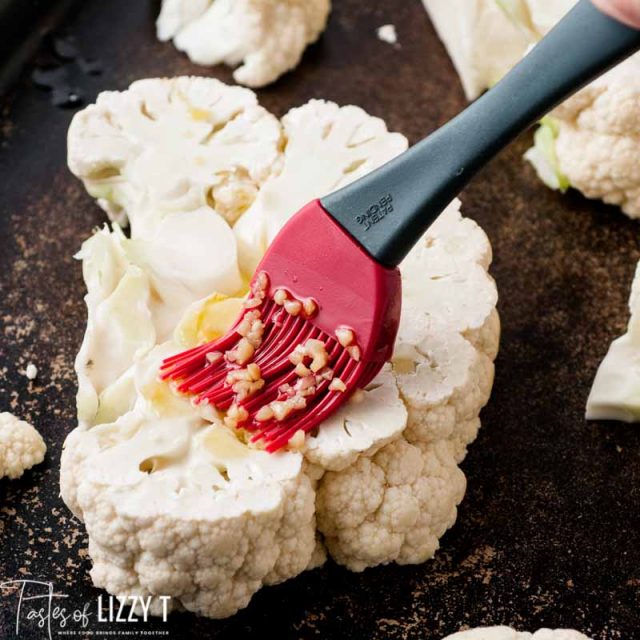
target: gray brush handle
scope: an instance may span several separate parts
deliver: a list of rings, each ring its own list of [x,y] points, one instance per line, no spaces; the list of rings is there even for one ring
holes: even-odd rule
[[[568,97],[640,48],[640,31],[625,25],[599,11],[590,0],[581,0],[574,9],[509,73],[492,89],[447,124],[400,156],[368,175],[321,200],[323,207],[379,262],[388,266],[397,266],[436,218],[479,170],[518,135]]]

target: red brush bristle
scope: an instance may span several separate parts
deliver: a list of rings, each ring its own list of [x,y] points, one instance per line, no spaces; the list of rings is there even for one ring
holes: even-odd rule
[[[225,337],[164,360],[161,371],[162,379],[176,381],[177,391],[194,396],[194,402],[208,402],[226,413],[226,425],[245,429],[270,452],[280,449],[299,431],[309,433],[342,405],[353,391],[368,384],[391,355],[400,317],[401,279],[398,269],[389,269],[376,262],[323,208],[317,199],[306,206],[290,219],[266,252],[251,283],[251,292],[242,315]]]
[[[354,390],[364,368],[363,364],[355,361],[335,338],[325,333],[304,315],[292,315],[260,290],[253,289],[253,300],[229,334],[217,340],[166,359],[161,365],[161,379],[177,381],[176,389],[181,393],[193,395],[197,403],[206,402],[223,411],[235,406],[234,426],[240,427],[252,433],[252,442],[264,441],[266,450],[273,453],[285,446],[298,431],[309,433],[344,401],[344,395]],[[316,372],[297,371],[291,358],[294,351],[313,343],[320,350],[323,366]],[[233,352],[256,321],[262,323],[259,343],[249,360],[240,364],[233,361]],[[347,391],[329,390],[332,378],[340,378],[346,385]],[[297,358],[305,367],[314,361],[314,356],[298,354]],[[247,377],[236,386],[234,375]],[[245,388],[259,387],[253,392],[244,393]]]

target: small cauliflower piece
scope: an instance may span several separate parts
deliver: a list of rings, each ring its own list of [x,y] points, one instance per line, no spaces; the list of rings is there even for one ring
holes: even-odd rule
[[[389,132],[383,120],[371,116],[357,106],[340,107],[334,103],[320,100],[312,100],[305,105],[291,110],[282,119],[286,143],[281,170],[265,183],[254,203],[233,228],[238,241],[241,270],[248,274],[253,272],[268,246],[289,218],[311,200],[325,195],[356,180],[406,150],[409,142],[401,134]]]
[[[577,631],[565,629],[552,630],[548,629],[541,629],[534,633],[520,632],[505,626],[490,627],[478,628],[459,632],[449,636],[443,640],[590,640],[588,637]]]
[[[240,65],[234,72],[234,78],[238,83],[253,87],[261,87],[273,82],[285,73],[298,65],[307,46],[317,40],[325,28],[331,7],[330,0],[196,0],[163,0],[162,7],[157,23],[157,36],[162,41],[173,40],[176,47],[187,54],[194,63],[208,66],[223,63],[233,67]]]
[[[636,54],[597,80],[557,108],[544,123],[536,135],[535,145],[525,156],[535,168],[539,176],[550,188],[564,190],[570,186],[580,191],[587,197],[618,206],[631,218],[640,218],[640,55]]]
[[[68,166],[113,220],[123,223],[128,219],[131,225],[133,238],[143,237],[168,213],[192,211],[207,207],[233,222],[252,202],[260,185],[271,173],[280,157],[281,130],[277,119],[257,104],[256,94],[247,89],[228,86],[214,79],[190,77],[180,77],[171,79],[149,79],[135,82],[124,92],[102,92],[95,103],[75,114],[68,133]]]
[[[626,422],[640,422],[640,262],[637,267],[629,303],[631,317],[626,334],[614,341],[598,370],[587,402],[586,417],[591,420],[618,420]]]
[[[42,437],[33,426],[8,412],[1,412],[0,417],[0,478],[19,479],[25,471],[42,462],[46,452],[46,446]]]
[[[516,27],[496,0],[423,0],[424,5],[439,36],[445,45],[461,80],[467,99],[472,100],[501,79],[524,54],[530,43],[529,35]]]

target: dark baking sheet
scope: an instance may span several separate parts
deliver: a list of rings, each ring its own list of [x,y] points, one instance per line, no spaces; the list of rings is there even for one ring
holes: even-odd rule
[[[144,626],[148,630],[168,631],[171,639],[248,637],[436,639],[465,625],[508,624],[531,630],[544,626],[578,628],[598,639],[640,638],[640,428],[618,424],[585,423],[582,410],[595,371],[612,338],[622,332],[627,318],[626,301],[640,247],[639,227],[615,210],[571,194],[564,198],[545,189],[520,159],[531,138],[526,134],[489,166],[463,195],[465,213],[479,221],[492,239],[504,332],[493,398],[483,413],[484,427],[463,466],[470,485],[456,525],[444,538],[435,560],[416,567],[387,566],[355,574],[331,564],[282,585],[262,590],[247,609],[229,620],[211,621],[182,613]],[[94,606],[99,592],[91,587],[83,527],[70,516],[58,495],[58,468],[62,441],[74,425],[74,358],[86,323],[80,267],[71,257],[94,226],[104,221],[99,209],[65,168],[65,133],[74,111],[52,107],[50,93],[35,86],[27,68],[15,89],[0,102],[0,410],[12,410],[37,424],[50,447],[46,462],[17,482],[0,481],[0,580],[35,579],[53,583],[69,608]],[[262,103],[279,115],[313,97],[360,105],[415,141],[464,107],[464,98],[450,63],[419,1],[336,0],[329,27],[321,41],[308,51],[301,68],[259,94]],[[64,21],[63,30],[74,37],[83,57],[100,59],[101,75],[92,75],[75,59],[63,64],[67,85],[91,102],[100,89],[123,89],[132,81],[146,76],[200,74],[231,80],[228,70],[197,68],[171,46],[156,42],[153,25],[157,2],[87,0]],[[15,602],[0,600],[0,639],[14,638]],[[111,630],[116,638],[142,625],[92,621],[87,630]],[[400,36],[395,48],[376,39],[375,27],[394,22]],[[39,377],[32,383],[19,373],[30,360],[38,365]],[[38,64],[52,66],[50,43],[44,43]],[[44,630],[23,628],[20,638],[43,638]]]

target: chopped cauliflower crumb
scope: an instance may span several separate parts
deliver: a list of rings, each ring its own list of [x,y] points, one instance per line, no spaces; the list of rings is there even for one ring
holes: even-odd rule
[[[42,462],[46,452],[46,446],[43,439],[36,429],[28,423],[7,412],[2,412],[0,416],[0,478],[5,477],[12,479],[20,478],[25,471]]]
[[[398,39],[397,38],[397,34],[395,26],[392,24],[387,24],[382,26],[377,29],[377,35],[380,40],[389,44],[396,44]]]
[[[38,371],[37,367],[33,363],[29,363],[26,368],[25,374],[26,376],[29,380],[33,380],[37,377],[38,373]]]

